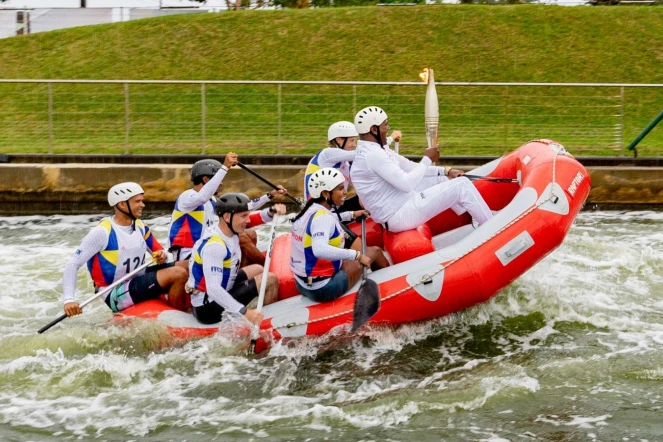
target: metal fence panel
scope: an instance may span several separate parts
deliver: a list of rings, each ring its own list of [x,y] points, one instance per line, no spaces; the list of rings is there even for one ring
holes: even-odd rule
[[[311,154],[325,145],[327,127],[337,120],[352,120],[357,110],[369,105],[379,105],[388,113],[391,127],[403,131],[402,152],[419,153],[426,145],[423,119],[424,83],[336,82],[146,81],[0,80],[0,153],[220,153],[232,150],[242,153],[278,154]],[[555,138],[574,153],[582,155],[628,155],[624,148],[663,108],[663,85],[456,83],[438,83],[440,114],[440,146],[446,154],[499,154],[512,150],[531,138]],[[654,129],[639,147],[640,155],[660,155],[663,151],[663,130]]]

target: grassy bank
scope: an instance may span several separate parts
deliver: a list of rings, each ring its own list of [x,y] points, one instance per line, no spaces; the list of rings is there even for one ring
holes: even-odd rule
[[[397,8],[363,8],[242,12],[182,15],[71,29],[0,40],[0,78],[73,79],[281,80],[414,81],[422,66],[435,67],[437,81],[663,83],[663,8],[609,8],[534,6],[495,7],[462,5]],[[201,86],[130,86],[128,97],[122,85],[53,85],[50,121],[48,91],[45,85],[0,85],[0,151],[113,152],[187,152],[235,150],[268,153],[313,151],[323,143],[327,124],[340,119],[351,119],[354,110],[370,104],[382,105],[390,115],[390,122],[409,136],[405,148],[416,149],[423,145],[423,87],[282,87],[280,97],[276,86],[206,86],[204,117],[201,108]],[[499,153],[511,149],[530,138],[552,137],[581,153],[616,154],[663,108],[663,90],[604,88],[440,88],[441,144],[452,153]],[[642,155],[663,152],[663,128],[656,128],[641,145]]]

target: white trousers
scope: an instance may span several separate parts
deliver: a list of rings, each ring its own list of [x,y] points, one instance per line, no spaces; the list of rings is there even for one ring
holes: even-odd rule
[[[399,232],[416,228],[445,210],[452,209],[455,213],[460,215],[466,211],[470,213],[474,221],[481,225],[492,217],[492,212],[477,189],[468,179],[460,177],[437,184],[419,191],[401,207],[387,222],[389,232]],[[423,187],[423,183],[419,187]]]

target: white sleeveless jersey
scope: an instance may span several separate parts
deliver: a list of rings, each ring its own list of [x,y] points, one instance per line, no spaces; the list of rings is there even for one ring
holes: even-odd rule
[[[148,248],[144,238],[146,229],[142,221],[136,220],[134,230],[130,233],[113,222],[111,218],[106,218],[100,222],[99,226],[105,229],[108,236],[108,240],[105,248],[93,256],[88,262],[88,268],[95,284],[100,287],[104,287],[133,271],[145,262],[145,254]]]
[[[238,273],[241,260],[241,250],[238,235],[227,236],[216,226],[206,229],[202,236],[194,245],[193,252],[189,260],[189,278],[187,284],[199,291],[191,294],[191,300],[192,306],[198,307],[203,305],[206,291],[207,293],[209,287],[206,287],[204,270],[205,264],[203,260],[204,251],[206,246],[214,244],[221,244],[223,248],[218,255],[212,256],[215,260],[210,264],[222,269],[223,275],[222,288],[227,291],[233,288],[235,279]]]
[[[313,238],[321,233],[312,230],[312,221],[318,217],[326,217],[328,223],[328,244],[340,251],[345,256],[344,240],[341,227],[336,216],[326,208],[318,204],[313,204],[302,217],[295,222],[292,227],[291,268],[294,274],[303,277],[330,277],[339,269],[343,258],[337,257],[338,259],[330,260],[316,257],[312,250]],[[350,256],[354,256],[354,252],[349,252]]]

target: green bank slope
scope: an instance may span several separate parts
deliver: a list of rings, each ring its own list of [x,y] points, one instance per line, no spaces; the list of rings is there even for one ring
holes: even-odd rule
[[[458,6],[376,7],[193,14],[77,28],[0,40],[0,79],[283,80],[414,81],[422,66],[435,67],[437,81],[462,82],[663,83],[663,7],[608,7],[500,6]],[[46,85],[0,84],[0,150],[6,152],[157,152],[216,152],[232,148],[240,151],[272,153],[313,152],[324,140],[325,126],[338,119],[351,119],[354,110],[368,104],[382,105],[389,114],[392,128],[402,128],[410,137],[409,149],[423,146],[423,87],[317,87],[283,86],[280,95],[276,86],[206,86],[203,107],[200,85],[176,86],[129,85],[128,94],[123,85],[54,85],[49,96]],[[632,88],[491,88],[438,86],[441,116],[441,144],[451,153],[502,153],[531,138],[552,137],[583,154],[624,154],[623,148],[663,107],[663,90]],[[657,127],[643,143],[641,154],[663,152],[663,129]]]

